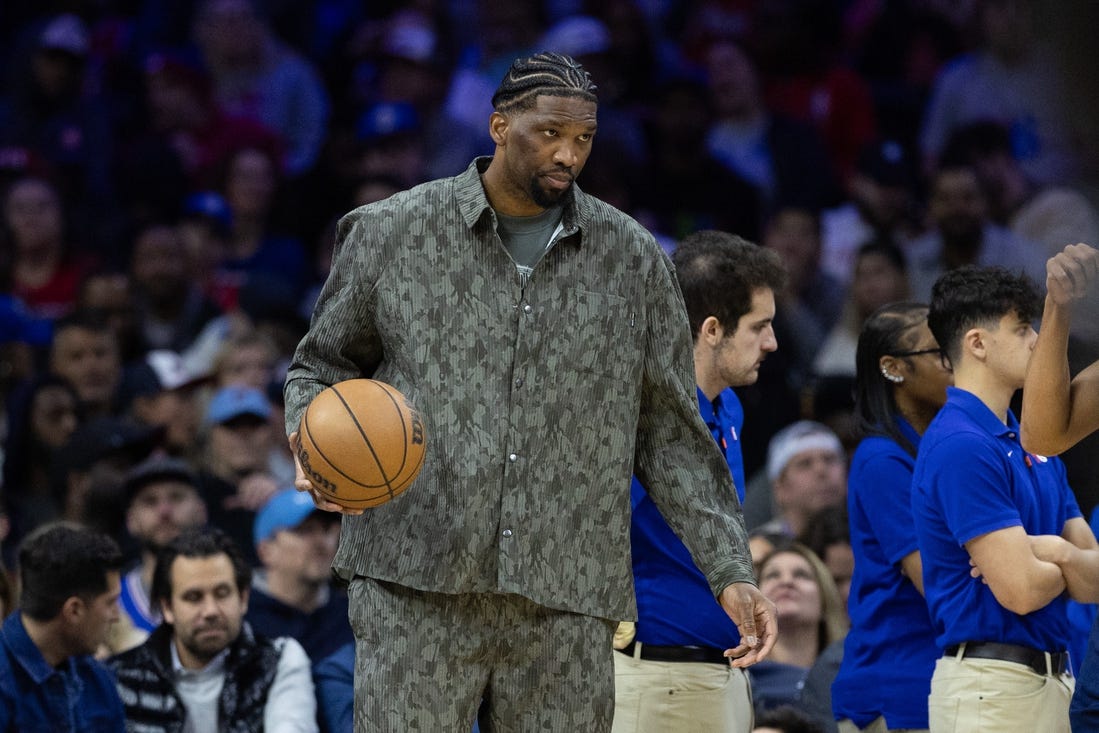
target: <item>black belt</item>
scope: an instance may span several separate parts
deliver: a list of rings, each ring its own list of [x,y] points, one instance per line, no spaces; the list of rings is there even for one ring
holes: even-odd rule
[[[967,642],[962,658],[994,659],[1026,665],[1042,676],[1048,673],[1056,675],[1064,673],[1068,668],[1068,652],[1049,652],[1049,668],[1047,668],[1045,652],[1027,646],[989,642]],[[945,648],[945,654],[949,656],[957,656],[960,644]]]
[[[641,644],[640,651],[636,656],[643,660],[667,662],[697,662],[729,665],[729,660],[720,649],[697,646],[661,646],[645,644]],[[625,648],[616,650],[631,657],[635,656],[635,642],[630,642]]]

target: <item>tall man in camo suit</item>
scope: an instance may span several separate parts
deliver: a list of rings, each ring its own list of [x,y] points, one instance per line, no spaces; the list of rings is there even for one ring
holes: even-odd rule
[[[631,473],[635,472],[706,574],[713,593],[739,627],[742,642],[727,652],[740,667],[767,655],[776,635],[773,606],[755,587],[744,525],[726,464],[698,413],[688,321],[672,266],[652,236],[627,215],[580,191],[574,183],[588,156],[596,130],[596,91],[587,72],[570,58],[544,52],[514,62],[494,96],[488,128],[497,149],[454,178],[433,181],[349,213],[339,224],[335,263],[288,375],[285,393],[291,446],[304,408],[324,387],[347,378],[372,377],[398,387],[423,413],[427,434],[425,467],[413,487],[391,503],[346,517],[334,568],[350,582],[351,618],[357,641],[355,718],[358,731],[457,730],[471,723],[483,698],[482,726],[494,730],[608,731],[613,713],[614,675],[610,651],[615,619],[635,617],[629,539]],[[299,465],[298,489],[312,491],[319,507],[337,510],[316,493]]]

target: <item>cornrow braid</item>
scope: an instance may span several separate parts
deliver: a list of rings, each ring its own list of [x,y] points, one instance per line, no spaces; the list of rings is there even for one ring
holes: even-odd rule
[[[596,87],[587,71],[571,57],[552,52],[541,52],[532,56],[515,60],[501,82],[492,99],[494,110],[501,111],[532,108],[538,95],[580,98],[594,102]]]

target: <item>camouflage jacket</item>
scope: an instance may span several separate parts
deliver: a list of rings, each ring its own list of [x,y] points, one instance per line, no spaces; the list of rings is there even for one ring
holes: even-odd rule
[[[413,485],[394,501],[345,520],[335,567],[345,578],[361,575],[431,592],[514,592],[549,607],[614,619],[635,616],[630,557],[630,478],[635,471],[716,592],[735,581],[754,582],[743,522],[726,464],[698,413],[688,320],[671,263],[651,234],[627,215],[573,187],[557,237],[527,280],[521,277],[500,239],[479,175],[490,159],[481,158],[456,177],[433,181],[348,213],[339,223],[334,264],[288,374],[285,391],[287,431],[295,431],[311,398],[328,385],[350,378],[372,377],[399,388],[423,413],[427,435],[426,465]]]

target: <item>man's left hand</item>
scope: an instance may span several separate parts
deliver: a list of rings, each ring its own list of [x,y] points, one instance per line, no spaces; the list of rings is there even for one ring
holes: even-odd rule
[[[726,587],[719,598],[719,602],[736,625],[741,636],[741,643],[736,647],[725,651],[725,656],[729,658],[732,667],[745,668],[765,659],[775,644],[778,634],[775,605],[759,591],[757,587],[749,583],[735,583]]]

